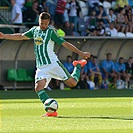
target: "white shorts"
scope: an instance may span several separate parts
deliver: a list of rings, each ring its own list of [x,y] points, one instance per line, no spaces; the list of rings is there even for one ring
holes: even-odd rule
[[[46,88],[51,80],[52,78],[65,81],[66,80],[70,78],[71,76],[70,74],[63,65],[60,61],[56,61],[58,62],[54,62],[51,64],[44,65],[38,68],[37,67],[35,78],[35,83],[39,81],[39,80],[46,79],[46,84],[44,88]]]

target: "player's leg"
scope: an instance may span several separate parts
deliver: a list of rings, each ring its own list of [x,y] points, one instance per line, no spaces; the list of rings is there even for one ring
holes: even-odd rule
[[[112,72],[111,74],[110,72],[110,76],[113,78],[113,82],[115,85],[118,78],[116,77],[118,77],[116,73],[115,72]],[[120,77],[121,79],[121,76]]]
[[[83,66],[87,64],[87,61],[85,60],[80,60],[76,61],[73,61],[74,69],[73,73],[72,73],[70,78],[64,81],[67,85],[71,87],[75,87],[77,84],[79,80],[80,76],[80,71]]]
[[[44,88],[46,88],[51,80],[51,78],[47,76],[46,77],[47,73],[43,73],[48,71],[45,70],[48,68],[40,68],[36,70],[35,81],[35,90],[38,96],[42,102],[44,105],[44,103],[49,97],[47,93],[45,92]],[[49,113],[47,111],[47,113],[42,116],[42,117],[47,116],[49,117],[50,115],[50,117],[53,116],[55,117],[58,116],[57,112]]]
[[[47,93],[45,92],[44,88],[46,84],[46,79],[42,79],[42,80],[36,82],[35,85],[35,90],[38,96],[42,102],[44,105],[44,103],[49,97]]]
[[[98,84],[99,88],[101,88],[102,80],[102,75],[100,73],[98,76]]]

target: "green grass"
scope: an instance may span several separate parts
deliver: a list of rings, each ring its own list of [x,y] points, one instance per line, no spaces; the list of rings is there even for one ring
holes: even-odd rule
[[[59,116],[56,118],[42,118],[40,117],[44,112],[43,106],[34,91],[0,91],[0,106],[1,108],[0,113],[1,119],[0,128],[0,133],[40,133],[66,133],[64,132],[74,133],[122,133],[120,132],[127,133],[132,133],[133,131],[133,97],[132,99],[133,94],[133,90],[103,90],[93,91],[85,90],[81,90],[63,91],[55,90],[53,91],[48,91],[49,95],[57,100],[59,104],[59,111],[58,109]]]

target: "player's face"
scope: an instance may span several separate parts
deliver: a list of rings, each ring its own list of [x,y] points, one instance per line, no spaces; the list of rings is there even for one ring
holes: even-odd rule
[[[119,62],[121,65],[124,61],[124,59],[120,59]]]
[[[97,64],[97,58],[94,58],[93,61],[94,64]]]
[[[50,21],[48,20],[50,19],[45,19],[43,20],[39,19],[39,25],[41,30],[43,30],[47,29],[48,26]]]
[[[108,56],[107,54],[107,60],[111,60],[112,56],[110,53]]]

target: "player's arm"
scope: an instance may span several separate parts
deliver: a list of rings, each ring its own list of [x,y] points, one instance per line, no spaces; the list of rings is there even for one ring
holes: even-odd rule
[[[91,54],[88,52],[83,52],[70,43],[66,41],[62,43],[63,46],[71,51],[76,53],[81,56],[81,57],[85,59],[89,58]]]
[[[89,58],[91,54],[88,52],[83,52],[70,43],[66,41],[61,37],[59,36],[55,30],[53,30],[51,37],[52,40],[56,43],[63,46],[69,50],[78,54],[83,58],[85,59]]]
[[[108,73],[105,68],[102,68],[104,73],[107,74],[108,74]]]
[[[4,39],[15,40],[26,40],[31,39],[26,36],[20,33],[12,34],[5,34],[1,32],[0,33],[0,39]]]

